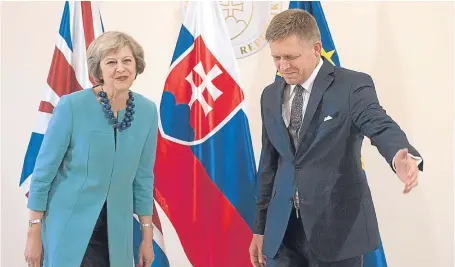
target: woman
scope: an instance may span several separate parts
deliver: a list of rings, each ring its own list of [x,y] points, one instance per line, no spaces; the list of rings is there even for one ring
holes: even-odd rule
[[[55,108],[37,158],[29,192],[28,207],[30,211],[30,221],[25,256],[29,266],[40,267],[42,259],[44,267],[102,267],[106,266],[117,267],[131,266],[133,261],[133,212],[138,215],[143,233],[143,238],[139,251],[139,266],[150,266],[153,259],[152,238],[153,170],[157,137],[157,109],[155,104],[144,97],[129,90],[137,75],[144,71],[145,66],[143,49],[136,41],[126,34],[118,32],[107,32],[93,41],[87,51],[89,73],[99,85],[88,89],[79,91],[62,97]]]

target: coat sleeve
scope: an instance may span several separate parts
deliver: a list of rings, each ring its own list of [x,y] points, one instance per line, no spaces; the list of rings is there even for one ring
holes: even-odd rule
[[[73,119],[71,103],[69,96],[67,95],[61,97],[58,103],[54,109],[45,134],[37,157],[32,175],[27,206],[30,210],[37,211],[45,211],[47,208],[49,191],[52,183],[55,177],[69,146],[72,133],[73,123]]]
[[[259,192],[256,203],[256,211],[254,224],[253,231],[254,234],[264,234],[267,214],[267,209],[271,198],[275,176],[277,170],[278,158],[278,153],[275,148],[270,141],[267,132],[264,122],[263,101],[263,95],[261,98],[261,106],[262,128],[262,140],[261,161],[258,172]]]
[[[362,134],[366,136],[370,139],[372,145],[374,145],[389,164],[393,171],[393,159],[395,155],[400,149],[407,148],[410,154],[416,157],[422,158],[417,150],[410,144],[405,134],[396,122],[389,116],[386,113],[379,103],[372,78],[366,74],[359,74],[358,83],[350,89],[350,110],[352,121]],[[423,171],[423,160],[419,165],[419,169]]]
[[[150,216],[153,212],[153,198],[154,176],[154,172],[153,172],[156,154],[156,153],[158,122],[158,115],[156,105],[152,102],[153,109],[152,114],[152,122],[141,156],[137,172],[133,184],[133,205],[134,213],[139,216]]]

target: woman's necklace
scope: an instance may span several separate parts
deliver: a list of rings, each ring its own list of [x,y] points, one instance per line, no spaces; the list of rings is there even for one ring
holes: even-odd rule
[[[133,94],[130,90],[128,93],[129,98],[126,102],[127,105],[125,115],[121,123],[118,122],[118,118],[115,117],[113,112],[111,109],[111,105],[109,100],[107,97],[107,93],[101,87],[101,91],[97,94],[100,98],[101,104],[103,106],[103,110],[105,114],[105,118],[108,119],[109,124],[112,125],[114,129],[118,129],[120,132],[125,130],[130,127],[133,120],[133,114],[135,113],[134,108],[135,107]]]

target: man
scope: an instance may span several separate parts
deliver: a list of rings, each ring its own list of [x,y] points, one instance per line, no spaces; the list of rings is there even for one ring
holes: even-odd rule
[[[364,253],[376,249],[379,244],[378,225],[369,187],[361,165],[361,147],[364,135],[368,137],[404,184],[404,194],[417,186],[419,169],[423,171],[423,162],[420,155],[409,143],[405,134],[380,106],[371,77],[366,74],[336,67],[321,57],[321,37],[316,21],[309,13],[299,9],[290,9],[275,16],[266,32],[266,38],[269,43],[274,62],[284,80],[277,81],[265,88],[261,98],[262,132],[262,166],[259,171],[260,191],[258,196],[253,238],[250,247],[250,255],[253,266],[286,267],[361,267]]]

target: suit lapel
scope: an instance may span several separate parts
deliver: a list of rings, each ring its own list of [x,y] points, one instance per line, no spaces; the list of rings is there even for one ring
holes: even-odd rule
[[[332,82],[334,78],[332,75],[334,68],[331,63],[324,59],[324,62],[314,82],[310,97],[305,113],[303,120],[303,123],[300,130],[299,135],[299,142],[298,147],[300,147],[302,139],[305,135],[319,105],[324,93],[328,88]]]
[[[283,119],[282,115],[283,93],[286,86],[287,85],[283,78],[277,82],[277,88],[274,90],[275,94],[274,99],[274,103],[272,113],[276,122],[276,129],[278,132],[278,136],[280,136],[282,141],[281,144],[283,154],[287,154],[292,157],[294,157],[293,148],[292,150],[289,134]]]

